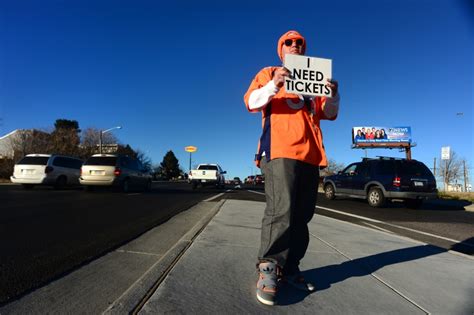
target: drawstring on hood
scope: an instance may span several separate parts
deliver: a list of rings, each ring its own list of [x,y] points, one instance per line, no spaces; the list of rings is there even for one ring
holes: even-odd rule
[[[277,51],[278,55],[283,62],[282,48],[286,39],[303,39],[302,54],[306,53],[305,52],[306,48],[306,41],[304,37],[298,32],[294,30],[290,30],[281,36],[278,42]]]

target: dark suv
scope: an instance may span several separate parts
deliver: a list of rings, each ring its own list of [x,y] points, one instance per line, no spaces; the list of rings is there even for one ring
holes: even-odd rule
[[[431,171],[421,162],[414,160],[401,159],[397,158],[380,157],[375,159],[365,158],[360,162],[353,163],[348,166],[342,171],[335,175],[325,177],[323,182],[324,192],[327,199],[333,199],[337,196],[347,196],[356,198],[367,199],[369,205],[376,207],[380,207],[384,205],[387,200],[398,199],[404,200],[407,206],[411,208],[420,208],[424,199],[433,199],[437,197],[436,181]]]

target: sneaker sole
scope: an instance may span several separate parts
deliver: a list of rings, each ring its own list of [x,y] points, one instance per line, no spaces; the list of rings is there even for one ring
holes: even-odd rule
[[[261,302],[263,304],[272,306],[276,304],[276,302],[274,301],[266,300],[259,296],[257,292],[256,296],[259,302]]]

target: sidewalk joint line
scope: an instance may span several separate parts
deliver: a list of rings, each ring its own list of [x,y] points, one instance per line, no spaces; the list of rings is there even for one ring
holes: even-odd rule
[[[159,256],[157,257],[163,256],[158,254],[152,253],[143,252],[135,251],[123,250],[117,249],[116,252],[123,253],[127,253],[136,254],[152,256]]]
[[[370,227],[384,232],[390,234],[394,234],[393,232],[382,228],[373,224],[371,224],[367,222],[362,222],[365,224]]]
[[[372,272],[370,275],[372,277],[378,281],[404,299],[427,314],[431,314],[430,312],[425,309],[417,303],[410,298],[406,296],[401,292],[395,288],[390,284],[386,281]],[[354,261],[353,259],[338,249],[333,245],[312,233],[310,233],[310,235],[316,238],[330,247],[350,261]]]
[[[151,266],[132,284],[117,298],[101,313],[103,315],[109,313],[113,308],[116,304],[119,301],[131,291],[138,283],[142,282],[145,277],[160,263],[167,258],[167,255],[173,251],[177,247],[180,242],[186,243],[185,247],[174,258],[169,266],[165,270],[162,274],[151,287],[151,289],[148,289],[145,295],[142,299],[134,308],[129,314],[137,314],[151,297],[157,289],[161,283],[167,276],[171,271],[178,261],[192,244],[194,240],[204,229],[214,217],[220,209],[224,203],[222,203],[212,216],[208,219],[204,226],[199,229],[191,240],[184,239],[185,235],[179,240]],[[199,225],[199,222],[195,223]]]
[[[430,312],[410,298],[394,287],[389,283],[374,273],[371,273],[371,276],[375,278],[378,281],[393,291],[404,299],[406,300],[427,314],[431,314],[431,312]]]
[[[205,220],[204,224],[200,228],[194,235],[190,240],[186,240],[187,244],[185,246],[177,255],[163,273],[157,280],[152,287],[148,290],[146,294],[130,313],[131,314],[138,314],[143,308],[169,274],[174,268],[181,258],[187,251],[212,220],[215,216],[220,210],[225,202],[224,200],[218,207],[210,217]]]

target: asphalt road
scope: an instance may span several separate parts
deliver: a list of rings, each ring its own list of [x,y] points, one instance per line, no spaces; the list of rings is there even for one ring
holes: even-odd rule
[[[193,191],[187,183],[154,183],[152,191],[147,193],[132,193],[126,194],[102,190],[90,193],[77,188],[59,191],[40,187],[30,191],[25,191],[19,186],[0,186],[0,247],[3,251],[0,260],[0,304],[15,298],[66,274],[139,236],[154,227],[158,226],[173,216],[218,193],[224,193],[218,199],[232,199],[264,201],[263,186],[247,186],[229,191],[219,190],[210,187]],[[426,243],[472,255],[474,255],[474,212],[464,211],[463,204],[454,202],[445,204],[434,203],[426,204],[419,210],[408,209],[399,203],[394,203],[384,208],[371,208],[365,201],[341,198],[331,201],[327,200],[319,193],[317,213],[323,215],[419,240]]]
[[[322,215],[380,230],[405,236],[429,244],[471,255],[474,255],[474,212],[464,210],[469,203],[462,201],[429,201],[424,203],[421,209],[407,209],[402,202],[388,203],[384,208],[374,208],[368,205],[365,200],[338,197],[334,200],[327,200],[322,193],[318,193],[318,199],[316,213]],[[242,190],[236,190],[220,198],[235,199],[244,199],[265,202],[263,186],[247,186]]]
[[[183,183],[154,183],[151,191],[146,193],[132,193],[126,194],[104,190],[89,193],[79,188],[58,191],[45,187],[37,187],[31,191],[24,191],[21,186],[7,185],[0,185],[0,284],[0,304],[12,298],[28,292],[77,268],[126,243],[167,220],[174,215],[191,207],[199,202],[216,194],[218,190],[209,188],[192,191],[190,185]]]

